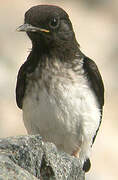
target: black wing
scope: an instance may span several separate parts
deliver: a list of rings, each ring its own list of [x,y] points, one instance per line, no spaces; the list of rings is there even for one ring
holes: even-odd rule
[[[38,54],[36,53],[32,51],[31,51],[27,59],[23,65],[21,67],[18,73],[17,79],[16,90],[16,101],[19,108],[22,109],[23,100],[25,93],[27,84],[26,80],[27,74],[28,74],[32,73],[35,69],[38,63],[38,61],[40,58],[41,57],[36,55]]]
[[[94,92],[98,100],[100,111],[101,109],[101,119],[102,117],[102,113],[104,102],[104,87],[103,83],[102,78],[98,69],[94,61],[89,58],[85,56],[84,57],[84,63],[83,65],[89,81],[90,83],[90,85]],[[99,126],[94,137],[93,138],[93,143],[94,143],[97,133],[99,129]],[[101,122],[101,120],[99,125],[100,127]]]
[[[25,62],[21,67],[18,73],[17,79],[16,90],[16,101],[19,108],[22,109],[23,98],[25,93],[26,85],[26,74],[27,62]]]

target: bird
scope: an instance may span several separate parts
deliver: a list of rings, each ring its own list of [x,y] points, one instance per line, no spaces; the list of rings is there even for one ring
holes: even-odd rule
[[[101,123],[104,101],[104,86],[102,77],[95,62],[92,60],[82,52],[79,44],[76,39],[74,29],[68,14],[63,8],[53,5],[41,5],[33,6],[25,12],[24,23],[16,29],[20,32],[26,32],[32,44],[31,50],[24,64],[21,66],[17,76],[16,91],[16,101],[18,106],[23,112],[23,121],[28,133],[32,135],[36,134],[40,134],[45,143],[46,141],[54,143],[59,151],[65,152],[80,159],[84,171],[88,172],[91,166],[90,158],[92,146],[94,142]]]

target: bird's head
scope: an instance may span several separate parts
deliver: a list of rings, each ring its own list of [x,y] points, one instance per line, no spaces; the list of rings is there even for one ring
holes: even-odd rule
[[[24,24],[20,26],[17,30],[20,31],[24,31],[27,33],[33,44],[34,46],[36,43],[36,46],[51,48],[51,47],[54,48],[55,47],[57,49],[61,48],[61,52],[64,47],[68,47],[67,49],[74,47],[74,43],[77,47],[77,42],[75,38],[75,36],[71,22],[67,13],[61,8],[57,6],[47,5],[39,5],[31,8],[25,13],[25,17]]]

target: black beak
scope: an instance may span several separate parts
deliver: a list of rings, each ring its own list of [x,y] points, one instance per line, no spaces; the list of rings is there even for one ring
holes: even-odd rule
[[[29,24],[24,24],[20,26],[16,29],[16,30],[20,32],[23,32],[21,31],[26,32],[42,32],[49,33],[50,31],[46,29],[41,28],[33,26]]]

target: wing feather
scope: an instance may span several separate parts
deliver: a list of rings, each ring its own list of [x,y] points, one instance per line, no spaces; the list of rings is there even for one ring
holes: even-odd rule
[[[83,65],[89,81],[90,83],[90,85],[97,98],[99,105],[99,107],[101,111],[101,118],[98,129],[97,128],[96,133],[94,137],[93,138],[93,144],[95,140],[95,139],[101,123],[102,118],[102,114],[104,102],[104,87],[102,78],[100,73],[97,67],[97,66],[94,61],[89,58],[85,56],[84,57],[84,63]]]

